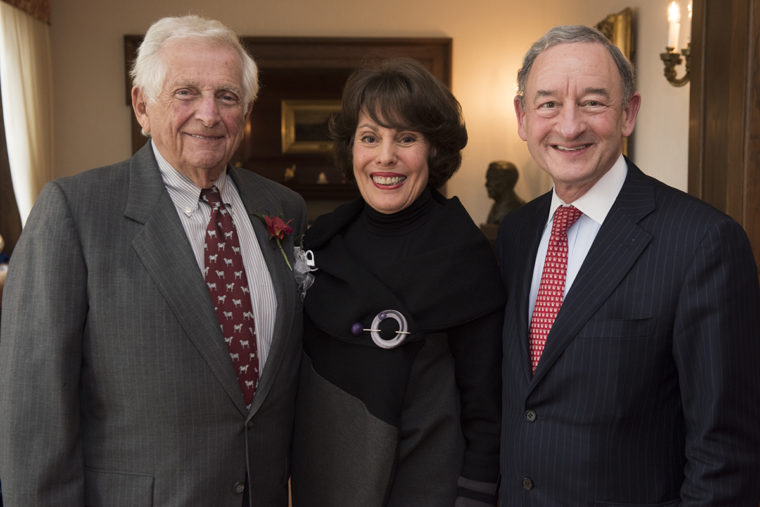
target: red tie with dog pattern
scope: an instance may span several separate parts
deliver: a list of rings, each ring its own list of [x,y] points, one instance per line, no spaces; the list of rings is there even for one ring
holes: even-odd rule
[[[259,362],[257,350],[256,335],[250,292],[240,250],[239,240],[231,215],[222,202],[219,190],[215,186],[201,191],[201,199],[211,206],[211,216],[206,230],[204,250],[205,265],[204,275],[211,298],[216,310],[219,323],[233,363],[244,398],[246,406],[250,408],[259,377]]]
[[[555,212],[552,228],[536,301],[530,325],[529,340],[532,370],[534,373],[546,343],[547,337],[563,301],[567,267],[568,244],[567,231],[581,216],[583,212],[572,206],[560,206]]]

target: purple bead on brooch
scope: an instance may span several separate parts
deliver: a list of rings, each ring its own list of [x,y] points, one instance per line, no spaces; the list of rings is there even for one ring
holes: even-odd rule
[[[358,336],[363,332],[363,327],[361,323],[357,322],[358,323],[354,323],[351,327],[351,331],[353,335]]]

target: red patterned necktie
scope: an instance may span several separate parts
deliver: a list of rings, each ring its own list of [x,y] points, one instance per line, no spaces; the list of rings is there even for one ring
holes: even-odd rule
[[[547,337],[563,301],[567,267],[568,244],[567,231],[582,215],[581,211],[572,206],[560,206],[555,212],[552,228],[536,301],[530,325],[529,340],[532,371],[535,371],[545,345]]]
[[[246,405],[250,407],[259,377],[259,361],[257,349],[256,332],[250,292],[241,254],[237,233],[230,213],[223,204],[218,190],[215,186],[201,191],[201,199],[211,206],[211,215],[206,231],[204,250],[205,265],[204,276],[222,330]]]

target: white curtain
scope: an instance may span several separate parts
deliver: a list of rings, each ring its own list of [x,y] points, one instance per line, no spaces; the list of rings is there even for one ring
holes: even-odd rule
[[[24,223],[42,187],[52,176],[53,150],[52,125],[52,66],[49,29],[47,24],[0,0],[0,87],[2,91],[2,104],[12,181],[22,223]]]

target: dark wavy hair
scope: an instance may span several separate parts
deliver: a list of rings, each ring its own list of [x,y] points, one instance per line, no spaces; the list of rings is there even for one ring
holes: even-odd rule
[[[329,126],[330,137],[334,142],[334,155],[336,164],[349,179],[353,180],[353,164],[352,149],[359,116],[363,111],[382,127],[414,131],[422,133],[430,146],[428,158],[429,185],[435,188],[442,186],[461,165],[461,150],[466,146],[468,138],[459,103],[450,91],[422,65],[415,60],[407,58],[396,58],[368,64],[357,70],[348,78],[343,91],[341,112],[332,117]]]

